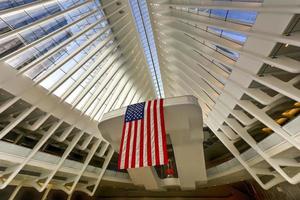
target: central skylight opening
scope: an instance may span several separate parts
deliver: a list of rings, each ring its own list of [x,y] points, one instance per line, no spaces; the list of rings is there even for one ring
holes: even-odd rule
[[[157,52],[154,40],[154,38],[148,11],[147,4],[146,0],[129,0],[131,7],[132,12],[135,19],[137,29],[139,33],[141,42],[143,46],[144,51],[147,61],[152,77],[153,82],[156,90],[156,93],[157,97],[164,97],[163,85],[162,83],[159,64],[158,59]]]

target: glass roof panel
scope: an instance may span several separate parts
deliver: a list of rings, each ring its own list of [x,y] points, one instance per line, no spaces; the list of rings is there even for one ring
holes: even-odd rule
[[[137,29],[139,33],[141,42],[143,47],[146,58],[152,77],[153,81],[156,91],[157,97],[164,97],[164,93],[163,88],[160,72],[160,70],[156,48],[152,29],[146,0],[130,0],[131,9],[134,17],[135,19]]]

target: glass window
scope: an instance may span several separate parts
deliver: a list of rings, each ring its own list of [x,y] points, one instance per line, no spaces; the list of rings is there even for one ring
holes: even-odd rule
[[[10,0],[2,0],[4,1],[0,1],[0,10],[3,10],[14,7],[13,4],[14,3]]]
[[[217,9],[211,9],[211,11],[210,12],[212,17],[221,18],[221,19],[225,19],[228,11],[227,10]]]
[[[228,31],[223,30],[222,35],[222,37],[224,37],[237,42],[240,43],[244,43],[246,41],[247,37],[246,35],[242,34],[236,32]]]
[[[52,37],[55,41],[55,42],[60,43],[66,40],[72,36],[72,33],[68,31],[63,31],[65,32],[62,32],[59,34]]]
[[[22,68],[36,59],[39,53],[36,49],[32,48],[31,48],[27,50],[22,54],[15,58],[11,59],[7,61],[10,65],[17,69],[21,69]]]
[[[34,47],[40,52],[41,56],[42,55],[44,54],[56,46],[56,43],[51,39],[49,39],[45,41],[41,43],[40,43]]]
[[[62,6],[64,10],[69,8],[73,6],[74,4],[75,3],[71,0],[60,0],[58,1],[61,6]]]
[[[86,102],[87,104],[87,102],[90,98],[92,95],[91,93],[87,93],[84,97],[76,107],[76,108],[80,110],[80,108],[81,110]]]
[[[70,94],[66,100],[66,103],[67,101],[70,105],[72,103],[79,94],[84,88],[80,85],[78,86],[80,87],[78,87]]]
[[[208,32],[210,32],[219,36],[222,37],[226,38],[235,42],[237,42],[241,44],[242,44],[246,41],[247,37],[246,35],[231,31],[223,30],[218,28],[212,27],[208,27]]]
[[[56,64],[66,57],[68,55],[66,51],[64,50],[66,49],[62,49],[49,58],[54,64]]]
[[[47,35],[47,32],[40,26],[38,26],[33,29],[31,29],[34,34],[37,38],[37,39],[41,38],[46,35]]]
[[[56,30],[57,28],[56,29],[57,25],[57,21],[56,20],[52,20],[47,23],[43,24],[40,26],[44,32],[48,34]]]
[[[53,75],[48,76],[45,80],[40,83],[40,85],[47,89],[48,89],[62,77],[65,73],[63,71],[59,70],[58,70],[56,71],[52,74]]]
[[[244,23],[249,24],[253,24],[255,22],[257,14],[257,12],[253,11],[245,11],[233,10],[229,10],[227,17],[228,20]]]
[[[76,10],[73,10],[67,14],[73,19],[74,20],[75,20],[81,16],[81,14],[79,10],[78,9],[74,9]]]
[[[45,17],[49,16],[50,14],[43,6],[39,6],[39,7],[33,9],[29,9],[25,11],[29,14],[28,15],[32,18],[32,21],[36,21]]]
[[[50,15],[60,12],[61,10],[60,6],[55,2],[51,4],[49,4],[45,7]]]
[[[75,57],[74,55],[74,61],[75,59],[78,63],[79,62],[88,54],[84,51],[79,52]]]
[[[49,60],[47,60],[43,62],[44,63],[39,64],[33,68],[27,71],[26,71],[25,75],[30,78],[34,80],[36,78],[49,68],[54,64]]]
[[[22,27],[29,24],[34,21],[31,17],[24,12],[20,12],[16,15],[17,14],[13,14],[2,16],[2,19],[11,26],[15,29]]]
[[[17,37],[2,40],[0,44],[0,58],[4,57],[4,56],[8,55],[13,52],[19,49],[24,46],[24,43],[16,36]]]
[[[14,1],[14,5],[17,6],[18,6],[30,3],[34,1],[35,0],[11,0]]]
[[[36,1],[38,0],[1,0],[0,3],[0,10],[3,10],[15,7],[26,4]]]
[[[67,72],[77,64],[78,63],[74,60],[72,59],[70,60],[61,67],[61,69],[65,72]]]
[[[63,95],[65,91],[69,90],[68,89],[75,81],[71,79],[69,79],[63,83],[59,88],[54,91],[54,94],[59,97]]]
[[[20,34],[20,35],[24,40],[27,44],[29,44],[38,39],[36,35],[37,34],[34,34],[32,30],[27,30],[21,33]],[[36,28],[35,30],[37,30]]]
[[[79,7],[79,9],[78,10],[82,13],[80,14],[84,14],[90,11],[91,9],[90,10],[89,6],[82,6],[84,7]]]
[[[221,36],[222,32],[222,30],[218,28],[213,27],[209,27],[207,28],[208,32],[210,32],[219,36]]]
[[[157,96],[162,97],[163,91],[163,86],[157,83],[161,82],[160,77],[160,72],[158,62],[157,54],[154,40],[153,33],[150,21],[146,0],[130,0],[130,3],[133,14],[134,15],[136,24],[144,50],[145,55],[146,55],[148,66],[152,75],[154,85],[157,85],[156,92],[157,92]]]
[[[68,22],[66,18],[64,17],[58,17],[60,18],[56,18],[57,26],[56,24],[55,30],[68,24]]]
[[[7,32],[11,31],[11,29],[4,21],[0,19],[0,35]]]
[[[218,51],[226,55],[231,58],[231,59],[236,60],[239,58],[239,54],[236,52],[232,52],[234,51],[229,50],[226,48],[216,45],[217,51]]]

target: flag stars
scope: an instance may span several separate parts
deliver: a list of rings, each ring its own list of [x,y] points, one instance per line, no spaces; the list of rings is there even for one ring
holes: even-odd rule
[[[144,116],[144,112],[145,102],[141,103],[139,103],[128,106],[127,111],[126,109],[125,120],[127,122],[129,122],[142,119]]]

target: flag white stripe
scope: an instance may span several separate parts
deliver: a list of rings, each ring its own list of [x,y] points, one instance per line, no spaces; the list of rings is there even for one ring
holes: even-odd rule
[[[125,164],[125,160],[126,150],[127,143],[128,129],[129,123],[126,123],[125,126],[124,140],[123,142],[122,153],[121,157],[120,168],[123,169]]]
[[[143,153],[143,166],[147,166],[147,160],[148,162],[147,153],[147,112],[148,102],[145,103],[144,114],[144,138]]]
[[[129,152],[128,167],[130,168],[134,167],[132,166],[131,165],[132,158],[133,146],[134,135],[135,123],[133,122],[129,122],[132,123],[131,128],[130,143],[129,148]]]
[[[164,161],[164,155],[163,151],[162,136],[161,124],[160,113],[160,103],[158,102],[160,102],[158,99],[157,104],[158,104],[157,107],[157,118],[158,134],[158,143],[159,151],[159,155],[160,161],[159,159],[159,164],[162,165]]]
[[[156,158],[155,153],[155,134],[154,129],[155,131],[154,126],[154,107],[155,101],[152,101],[150,111],[151,121],[150,125],[151,123],[151,148],[152,162],[152,166],[156,164],[155,162]]]
[[[138,120],[137,123],[137,127],[138,125],[137,130],[136,145],[136,150],[135,163],[135,167],[137,168],[139,167],[140,153],[140,142],[141,126],[141,120]]]

